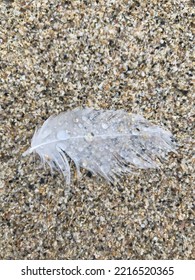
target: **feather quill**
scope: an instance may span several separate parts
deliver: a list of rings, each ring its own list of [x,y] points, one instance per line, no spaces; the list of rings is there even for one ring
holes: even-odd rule
[[[95,174],[105,178],[107,181],[112,182],[123,174],[130,173],[139,168],[144,169],[158,167],[161,159],[164,159],[167,153],[175,150],[175,144],[173,140],[171,132],[160,127],[152,124],[140,115],[130,114],[122,110],[96,110],[92,108],[87,108],[83,109],[77,108],[71,111],[64,112],[58,115],[54,115],[48,118],[40,128],[36,130],[31,141],[31,146],[27,151],[23,153],[23,157],[35,151],[40,157],[42,162],[48,164],[53,172],[54,169],[61,172],[64,176],[67,184],[70,184],[71,177],[69,161],[72,160],[76,167],[78,175],[80,175],[80,167],[88,170]]]

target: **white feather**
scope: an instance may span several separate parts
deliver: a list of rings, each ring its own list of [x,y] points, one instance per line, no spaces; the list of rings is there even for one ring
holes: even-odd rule
[[[77,108],[76,109],[62,113],[56,116],[49,117],[39,129],[35,131],[34,135],[31,142],[31,146],[27,151],[23,153],[24,156],[33,152],[38,153],[43,163],[46,163],[50,166],[51,170],[55,169],[60,171],[64,176],[68,185],[70,182],[70,173],[69,158],[75,163],[78,174],[80,174],[80,167],[84,168],[95,174],[103,177],[110,182],[114,181],[116,177],[126,173],[132,172],[136,168],[140,168],[144,169],[151,168],[158,168],[159,159],[164,158],[167,153],[175,150],[175,145],[172,139],[172,135],[169,131],[159,127],[150,123],[140,115],[129,114],[123,110],[97,110],[90,108],[81,109]]]

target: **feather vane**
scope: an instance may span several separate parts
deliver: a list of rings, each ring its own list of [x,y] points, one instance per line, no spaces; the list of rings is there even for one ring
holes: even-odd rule
[[[87,108],[83,109],[77,108],[76,109],[62,113],[58,115],[49,117],[40,128],[36,130],[31,142],[31,146],[27,151],[23,153],[24,156],[33,152],[38,153],[43,163],[47,163],[53,172],[54,169],[60,171],[64,176],[67,184],[70,184],[71,177],[70,172],[70,159],[74,162],[79,176],[80,174],[80,168],[84,168],[106,179],[107,181],[112,182],[119,176],[126,173],[130,173],[137,169],[158,168],[160,160],[164,159],[167,153],[175,150],[175,144],[173,140],[171,132],[160,127],[152,124],[140,115],[130,114],[122,110],[96,110],[92,108]]]

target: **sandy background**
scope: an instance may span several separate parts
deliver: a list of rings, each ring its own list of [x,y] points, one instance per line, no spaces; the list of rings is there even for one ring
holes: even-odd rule
[[[116,1],[46,1],[7,1],[0,1],[0,159],[0,259],[195,259],[195,251],[194,164],[194,102],[195,98],[193,84],[193,11],[194,1]],[[179,144],[178,154],[170,154],[161,170],[143,171],[136,175],[122,177],[120,186],[110,186],[103,180],[92,177],[84,170],[82,180],[78,182],[73,178],[70,197],[64,196],[65,184],[61,175],[51,176],[49,170],[37,169],[38,161],[34,162],[32,157],[21,158],[21,154],[28,147],[36,126],[40,125],[52,114],[67,110],[79,106],[92,106],[96,108],[122,108],[129,112],[139,113],[148,119],[165,126],[172,131]]]

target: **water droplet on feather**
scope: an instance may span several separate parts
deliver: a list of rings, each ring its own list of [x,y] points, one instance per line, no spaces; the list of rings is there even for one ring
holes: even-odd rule
[[[68,138],[68,136],[66,132],[61,130],[62,131],[58,131],[57,136],[57,137],[59,140],[63,140]]]
[[[79,128],[83,128],[83,126],[80,122],[78,125]]]
[[[82,120],[85,122],[89,119],[85,116],[82,116]]]
[[[84,148],[81,146],[79,146],[78,149],[79,152],[82,152]]]
[[[102,123],[102,127],[103,129],[107,129],[108,128],[108,124],[104,123]]]
[[[91,133],[89,133],[85,136],[85,140],[88,142],[92,142],[94,137]]]
[[[51,133],[52,131],[47,129],[43,131],[41,137],[42,139],[48,137]]]

